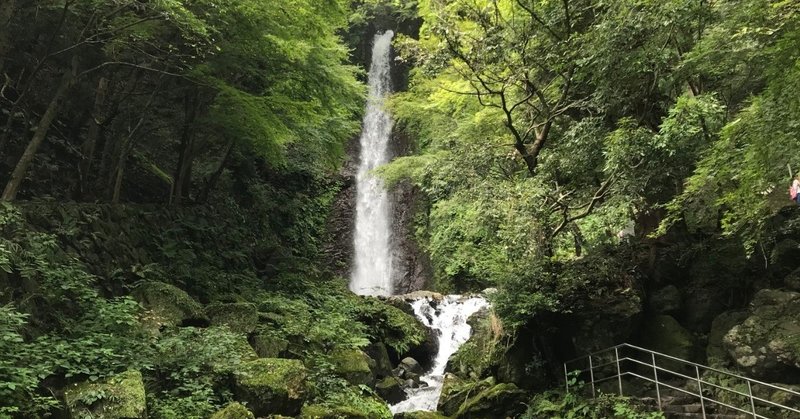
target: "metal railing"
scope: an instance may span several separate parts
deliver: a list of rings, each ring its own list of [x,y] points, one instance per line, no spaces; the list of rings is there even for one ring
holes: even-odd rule
[[[599,385],[615,380],[619,395],[623,395],[623,377],[632,377],[655,385],[655,395],[659,410],[663,410],[662,391],[669,389],[699,400],[702,417],[706,419],[707,411],[715,407],[722,407],[758,419],[772,419],[765,414],[779,414],[786,413],[788,417],[800,417],[800,409],[776,402],[774,397],[765,398],[757,392],[767,390],[783,394],[785,400],[800,400],[800,392],[749,378],[726,371],[699,364],[629,344],[621,344],[564,363],[566,390],[570,391],[570,374],[588,378],[592,397],[596,397]],[[735,386],[730,383],[738,381],[739,386]],[[579,368],[572,368],[580,363]]]

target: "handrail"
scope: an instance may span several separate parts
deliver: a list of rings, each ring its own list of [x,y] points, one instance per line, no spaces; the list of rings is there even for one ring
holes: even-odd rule
[[[800,396],[800,392],[787,388],[749,378],[730,372],[700,364],[630,344],[624,343],[564,362],[565,384],[568,393],[570,389],[569,382],[569,364],[588,359],[589,369],[572,370],[580,374],[588,372],[591,383],[592,397],[596,396],[595,386],[599,383],[615,379],[619,382],[619,393],[623,396],[622,377],[626,376],[644,380],[655,384],[656,395],[659,410],[663,409],[660,387],[669,388],[691,396],[698,397],[702,410],[702,418],[706,417],[707,402],[750,415],[754,418],[770,419],[768,417],[758,413],[756,409],[756,401],[763,410],[765,405],[786,411],[800,414],[800,410],[755,395],[753,391],[754,384],[796,396]],[[709,382],[703,379],[700,373],[701,369],[721,374],[733,378],[744,381],[747,386],[747,393],[722,385]],[[703,393],[703,386],[711,387],[738,395],[748,399],[748,406],[740,407],[718,400]],[[678,363],[686,367],[693,367],[693,377],[657,364],[657,357],[665,358]],[[665,382],[659,378],[660,373],[667,373],[671,378],[680,377],[689,383],[696,384],[697,391],[686,388],[679,388]],[[649,355],[651,363],[628,356],[620,357],[620,351],[624,349],[631,349],[636,353]],[[628,363],[652,369],[653,377],[648,377],[629,370]],[[602,368],[616,365],[616,374],[598,377],[596,371]],[[594,365],[592,358],[604,354],[609,355],[613,353],[613,360]]]

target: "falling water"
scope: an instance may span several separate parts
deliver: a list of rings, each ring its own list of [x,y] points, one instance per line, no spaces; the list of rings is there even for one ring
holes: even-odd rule
[[[355,246],[355,267],[350,284],[350,289],[357,294],[368,295],[389,295],[393,293],[390,241],[390,212],[387,192],[381,180],[372,174],[373,169],[388,162],[387,148],[392,129],[392,118],[384,108],[384,100],[391,91],[390,63],[391,41],[394,35],[391,30],[375,36],[373,43],[372,61],[369,73],[369,94],[360,142],[361,150],[361,159],[357,175],[357,192]]]
[[[471,328],[467,321],[469,317],[488,305],[487,301],[481,297],[473,297],[467,298],[456,295],[450,295],[438,302],[428,297],[413,301],[412,306],[417,317],[427,326],[439,333],[439,349],[433,364],[433,368],[420,379],[428,386],[409,390],[407,399],[391,407],[392,413],[420,411],[435,411],[441,393],[445,368],[450,356],[464,343],[470,338]]]

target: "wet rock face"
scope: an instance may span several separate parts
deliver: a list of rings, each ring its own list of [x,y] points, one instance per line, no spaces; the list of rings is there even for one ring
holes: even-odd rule
[[[800,383],[800,293],[785,291],[766,289],[758,292],[753,300],[751,313],[743,323],[732,327],[723,338],[724,347],[732,358],[737,366],[753,377],[761,380],[793,384]]]
[[[391,245],[394,250],[393,259],[395,292],[399,294],[408,293],[428,288],[432,274],[429,260],[425,252],[420,249],[414,234],[415,215],[423,203],[420,191],[412,185],[406,182],[401,182],[390,189],[390,198],[392,206],[392,232]],[[404,132],[395,129],[390,144],[390,155],[394,157],[404,156],[413,153],[413,140]]]
[[[649,306],[651,311],[658,314],[666,314],[673,315],[681,309],[682,301],[680,290],[675,285],[669,285],[660,289],[652,294],[649,299]]]

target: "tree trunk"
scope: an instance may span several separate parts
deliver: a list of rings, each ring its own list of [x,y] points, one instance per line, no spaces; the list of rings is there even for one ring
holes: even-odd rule
[[[129,145],[129,141],[125,141],[122,147],[116,168],[115,173],[113,189],[111,201],[112,205],[117,205],[119,203],[121,192],[121,188],[124,175],[124,171],[128,155]]]
[[[101,116],[105,105],[108,89],[109,81],[106,77],[101,77],[98,83],[89,129],[87,136],[81,147],[82,155],[82,159],[78,166],[79,176],[79,193],[82,195],[87,187],[98,139],[103,125],[105,122]]]
[[[206,184],[199,198],[199,202],[205,203],[209,197],[210,193],[213,189],[221,176],[227,164],[233,149],[234,143],[233,139],[229,140],[224,153],[223,157],[213,175],[209,179]]]
[[[185,118],[183,126],[178,163],[174,177],[173,190],[171,196],[171,204],[180,205],[183,198],[188,197],[191,185],[191,173],[194,149],[194,123],[197,115],[198,101],[198,93],[197,89],[193,89],[190,93],[186,95],[184,100],[185,110]]]
[[[58,113],[61,103],[76,79],[78,67],[78,62],[77,57],[73,57],[71,69],[65,72],[58,88],[46,111],[39,121],[36,131],[16,166],[4,190],[0,200],[5,201],[13,201],[17,194],[20,185],[26,174],[28,169],[34,158],[38,149],[46,137],[47,133]]]
[[[583,245],[584,241],[584,237],[580,228],[575,222],[571,222],[570,229],[573,236],[574,242],[574,248],[576,257],[580,257],[582,254]]]

